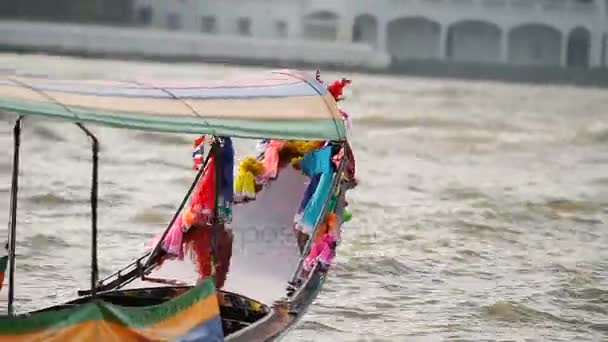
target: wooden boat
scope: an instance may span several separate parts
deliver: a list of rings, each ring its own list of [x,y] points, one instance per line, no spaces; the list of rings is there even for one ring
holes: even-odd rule
[[[266,341],[283,337],[304,314],[322,287],[329,269],[328,259],[320,259],[311,254],[319,240],[316,235],[330,212],[338,216],[337,229],[332,232],[333,242],[327,244],[333,257],[345,208],[345,194],[352,186],[352,178],[345,177],[346,168],[353,162],[346,137],[346,128],[335,98],[315,76],[300,71],[279,70],[219,81],[153,81],[63,80],[0,73],[0,110],[19,114],[14,129],[14,152],[9,231],[8,260],[8,299],[8,313],[0,318],[0,341]],[[16,313],[14,309],[15,289],[14,285],[16,241],[17,203],[21,122],[26,118],[55,119],[74,124],[92,140],[91,234],[91,287],[75,294],[76,298],[63,304],[25,313]],[[207,135],[213,141],[206,160],[194,178],[192,185],[163,234],[150,251],[115,273],[99,281],[97,256],[98,140],[85,124],[103,125],[126,129]],[[277,177],[270,177],[265,185],[258,185],[255,200],[232,203],[232,215],[224,215],[220,196],[224,157],[221,153],[230,137],[276,141],[314,141],[323,143],[332,150],[331,168],[321,176],[328,185],[328,192],[314,200],[322,200],[307,240],[299,245],[294,232],[294,217],[309,185],[309,177],[292,164],[299,159],[279,160]],[[223,252],[217,239],[220,234],[231,229],[233,240],[246,248],[231,248],[230,269],[222,286],[217,286],[218,266],[205,277],[196,272],[196,263],[188,258],[169,258],[164,246],[171,228],[184,212],[195,191],[212,195],[214,205],[203,228],[191,226],[189,231],[208,231],[211,240],[195,243],[209,243],[213,260]],[[202,187],[201,179],[213,171],[213,189]],[[247,239],[252,231],[266,234],[267,238]],[[320,144],[315,150],[306,152],[305,158],[323,149]],[[266,163],[266,152],[258,159]]]

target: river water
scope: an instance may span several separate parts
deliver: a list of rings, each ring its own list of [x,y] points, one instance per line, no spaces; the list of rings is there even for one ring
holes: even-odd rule
[[[285,339],[289,341],[445,341],[600,341],[608,339],[608,92],[598,89],[380,76],[352,73],[353,84],[343,105],[353,118],[352,143],[356,153],[360,186],[348,195],[353,218],[344,228],[343,242],[328,282],[301,324]],[[88,286],[90,150],[85,136],[71,125],[27,121],[24,127],[19,217],[17,293],[19,311],[37,308],[75,296],[75,289]],[[93,127],[102,142],[100,178],[100,274],[107,274],[140,254],[146,241],[162,230],[194,176],[190,168],[192,136],[166,135]],[[63,77],[192,77],[217,78],[249,68],[199,64],[169,64],[0,54],[0,66]],[[7,218],[12,154],[11,117],[3,114],[0,131],[0,213]],[[343,75],[325,73],[326,80]]]

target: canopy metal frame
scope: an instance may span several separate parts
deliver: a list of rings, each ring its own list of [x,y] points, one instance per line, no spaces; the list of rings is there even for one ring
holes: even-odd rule
[[[84,132],[91,141],[92,159],[92,171],[90,200],[91,208],[91,251],[90,274],[90,289],[77,291],[79,296],[86,295],[94,296],[99,292],[119,288],[139,277],[143,276],[151,271],[156,265],[157,258],[161,252],[161,247],[163,242],[178,216],[182,211],[203,174],[210,158],[213,154],[219,159],[219,142],[214,141],[209,152],[197,173],[191,185],[171,220],[166,227],[160,239],[151,252],[147,253],[121,270],[99,281],[98,252],[98,192],[99,160],[99,139],[86,127],[80,123],[76,123],[77,127]],[[20,161],[21,133],[23,124],[23,116],[19,116],[15,123],[13,130],[13,136],[14,142],[9,221],[9,242],[8,247],[9,275],[8,314],[13,316],[14,312],[15,289],[14,282],[15,277],[17,209],[18,200]],[[218,219],[218,206],[219,182],[216,178],[215,204],[216,209],[212,226],[213,231],[212,250],[214,259],[216,253],[215,249]],[[220,175],[218,171],[221,166],[218,159],[216,166],[216,177]],[[133,270],[124,274],[125,270],[134,266]]]
[[[15,287],[14,281],[15,277],[17,222],[19,180],[20,158],[21,135],[23,120],[23,116],[19,116],[14,125],[13,134],[14,144],[10,204],[9,227],[9,279],[8,302],[7,310],[9,315],[14,315]],[[81,123],[76,123],[76,126],[80,128],[91,140],[92,154],[92,172],[90,202],[91,206],[91,273],[90,277],[91,287],[90,291],[92,295],[96,295],[96,286],[98,277],[97,238],[97,225],[98,217],[97,213],[98,195],[98,166],[99,142],[96,136]]]
[[[194,179],[180,204],[175,211],[173,216],[167,225],[160,238],[150,252],[146,253],[127,266],[99,281],[96,285],[96,290],[99,292],[117,289],[125,286],[138,278],[142,278],[153,270],[159,262],[158,258],[162,253],[162,244],[170,230],[190,198],[200,179],[203,175],[210,157],[214,154],[217,147],[213,145],[202,163]],[[80,296],[93,294],[91,290],[80,290],[77,294]]]
[[[15,291],[14,287],[15,271],[16,229],[17,215],[18,193],[19,166],[20,152],[20,139],[23,117],[19,116],[15,123],[13,130],[13,137],[14,141],[13,152],[13,161],[11,187],[9,224],[9,243],[8,247],[9,265],[9,278],[8,301],[8,315],[14,315],[14,299]]]
[[[215,204],[214,217],[211,225],[212,233],[212,256],[215,263],[216,253],[216,236],[218,232],[218,225],[222,223],[219,219],[219,213],[218,198],[220,191],[220,184],[219,179],[221,168],[221,162],[220,143],[216,137],[214,137],[209,151],[189,188],[175,212],[172,218],[165,228],[160,238],[152,250],[136,260],[122,269],[110,275],[97,283],[96,289],[99,291],[106,291],[121,288],[133,281],[139,277],[143,278],[153,270],[159,263],[159,258],[162,254],[162,245],[166,238],[171,228],[183,210],[204,173],[204,172],[212,155],[216,158],[215,169]],[[93,294],[91,290],[82,290],[77,293],[80,295],[89,295]]]
[[[94,297],[96,294],[96,287],[98,279],[98,258],[97,251],[98,253],[97,242],[98,235],[97,218],[98,196],[98,166],[99,142],[95,135],[83,125],[80,123],[75,124],[91,139],[92,157],[92,167],[91,190],[90,200],[91,208],[91,280],[90,278],[91,286],[91,292]]]

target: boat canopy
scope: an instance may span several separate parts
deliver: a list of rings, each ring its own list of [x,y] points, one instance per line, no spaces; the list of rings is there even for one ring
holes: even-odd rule
[[[345,140],[345,127],[334,99],[324,86],[315,79],[314,75],[302,71],[288,70],[275,70],[244,75],[217,81],[183,80],[71,80],[19,75],[14,73],[0,73],[0,110],[15,112],[27,116],[37,116],[77,123],[90,123],[122,128],[164,132],[202,134],[248,138],[299,139],[308,140]]]

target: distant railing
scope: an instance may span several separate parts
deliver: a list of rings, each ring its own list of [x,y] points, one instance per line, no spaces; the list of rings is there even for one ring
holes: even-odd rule
[[[375,0],[373,7],[377,7],[382,4],[389,8],[399,10],[405,8],[447,8],[488,11],[501,11],[528,12],[532,11],[540,13],[547,12],[581,13],[586,14],[594,13],[596,6],[594,1],[584,2],[577,0],[383,0]],[[309,7],[319,11],[325,10],[339,14],[342,10],[339,8],[340,1],[330,0],[308,0]],[[360,1],[356,3],[363,6],[368,6],[367,1]]]
[[[518,10],[528,10],[532,9],[549,10],[558,10],[569,11],[573,10],[581,12],[592,12],[595,8],[595,2],[583,2],[576,0],[388,0],[389,5],[398,6],[413,4],[420,6],[448,6],[472,8],[503,9],[508,8]]]

